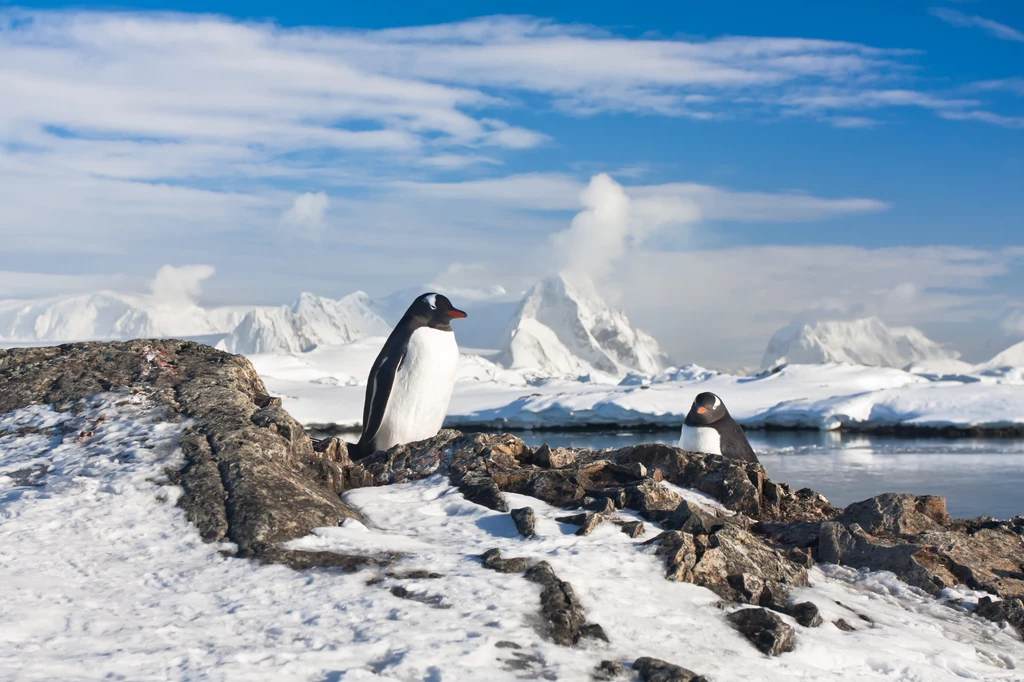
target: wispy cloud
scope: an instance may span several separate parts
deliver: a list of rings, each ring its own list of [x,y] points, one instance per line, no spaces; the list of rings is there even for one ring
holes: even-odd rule
[[[740,222],[797,222],[821,220],[851,214],[884,211],[889,207],[885,202],[868,198],[827,198],[798,193],[778,193],[739,191],[728,188],[698,183],[668,183],[655,185],[625,185],[621,189],[629,198],[667,202],[679,201],[692,204],[703,219]],[[576,211],[581,206],[579,197],[588,186],[575,176],[557,173],[535,173],[480,180],[438,183],[410,182],[396,183],[395,188],[404,193],[437,199],[482,202],[530,211]]]
[[[324,218],[331,201],[325,192],[307,192],[296,197],[293,203],[282,215],[282,223],[287,227],[310,233],[320,230],[324,225]]]
[[[933,8],[929,10],[932,15],[953,26],[965,28],[978,28],[999,39],[1006,40],[1024,42],[1024,33],[1010,26],[976,15],[969,15],[963,12],[948,8]]]
[[[972,87],[979,90],[990,91],[1004,91],[1011,92],[1018,95],[1024,95],[1024,78],[1020,77],[990,80],[975,82]]]
[[[1024,117],[1018,116],[1007,116],[985,111],[974,110],[972,111],[946,111],[939,113],[943,117],[951,120],[970,121],[977,121],[1007,128],[1012,128],[1019,129],[1024,128]]]

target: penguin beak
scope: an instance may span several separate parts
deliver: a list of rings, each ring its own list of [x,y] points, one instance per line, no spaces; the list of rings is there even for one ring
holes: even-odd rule
[[[699,415],[700,414],[703,414],[707,412],[707,408],[703,407],[699,407],[697,411]]]
[[[459,319],[467,317],[467,313],[461,310],[455,309],[453,308],[446,313],[451,317]]]

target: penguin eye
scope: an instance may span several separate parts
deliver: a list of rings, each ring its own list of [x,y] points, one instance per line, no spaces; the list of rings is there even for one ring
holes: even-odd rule
[[[436,294],[431,294],[424,297],[423,300],[429,305],[431,309],[436,309]]]

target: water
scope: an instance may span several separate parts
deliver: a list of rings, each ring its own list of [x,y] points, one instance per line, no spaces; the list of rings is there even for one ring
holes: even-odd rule
[[[789,483],[795,489],[809,487],[823,494],[835,505],[842,506],[886,492],[904,492],[939,495],[946,498],[948,511],[956,518],[970,518],[983,515],[1006,518],[1024,513],[1024,439],[913,439],[816,432],[748,432],[748,438],[772,480]],[[677,444],[678,431],[652,432],[571,432],[545,431],[517,433],[529,444],[535,446],[545,442],[553,446],[601,448],[614,448],[649,442]]]

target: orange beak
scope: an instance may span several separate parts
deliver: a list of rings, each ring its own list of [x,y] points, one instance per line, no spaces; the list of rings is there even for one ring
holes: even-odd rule
[[[463,311],[454,308],[448,311],[448,315],[453,318],[457,318],[459,319],[467,317],[467,313]]]
[[[698,414],[702,414],[706,412],[707,412],[707,408],[703,407],[701,407],[697,409]]]

